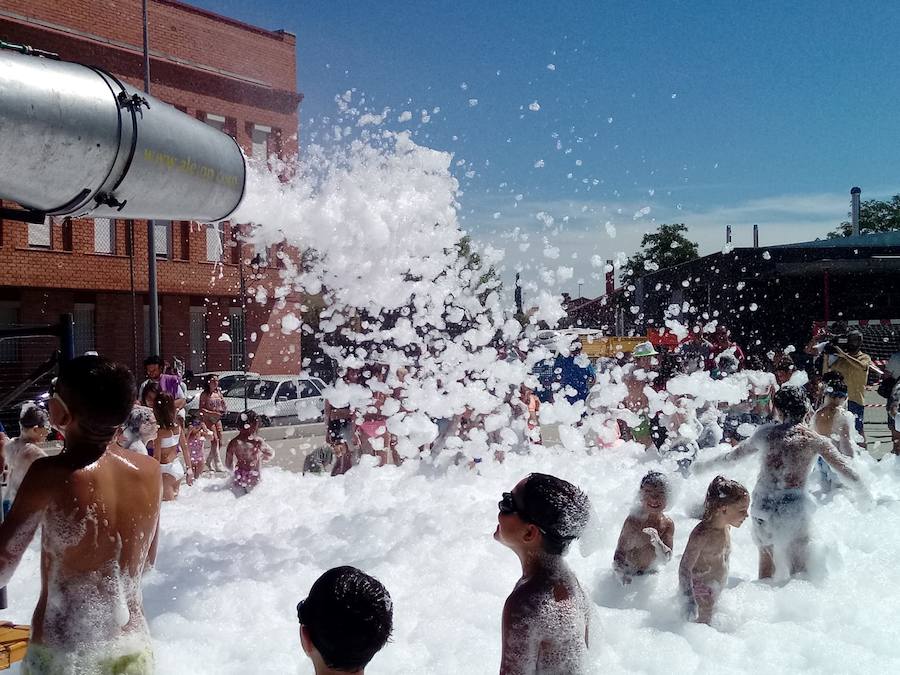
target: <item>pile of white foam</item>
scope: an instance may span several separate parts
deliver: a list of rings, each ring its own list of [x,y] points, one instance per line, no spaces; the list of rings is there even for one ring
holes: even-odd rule
[[[145,578],[145,602],[160,673],[230,675],[312,673],[299,647],[295,606],[321,571],[344,563],[358,566],[385,582],[395,602],[395,630],[392,640],[366,672],[398,674],[495,673],[499,667],[501,609],[520,572],[514,555],[492,539],[500,495],[530,471],[548,472],[576,482],[589,493],[599,520],[585,547],[574,546],[568,558],[596,606],[591,657],[593,673],[896,672],[900,667],[900,644],[895,638],[900,587],[895,570],[900,554],[900,466],[893,457],[864,468],[879,505],[862,513],[845,493],[834,494],[814,515],[818,541],[809,578],[775,583],[756,582],[756,554],[748,523],[734,532],[730,582],[711,627],[683,623],[675,604],[677,565],[711,475],[672,478],[677,491],[669,510],[676,523],[675,559],[650,583],[624,590],[612,579],[610,564],[621,524],[633,500],[642,474],[658,465],[644,451],[627,445],[594,457],[546,447],[534,456],[510,456],[504,464],[482,463],[477,472],[461,467],[441,475],[413,460],[398,468],[357,467],[343,477],[302,476],[275,469],[265,471],[261,486],[249,496],[236,499],[220,480],[205,480],[162,509],[163,534],[157,569]],[[26,621],[39,591],[38,542],[27,553],[9,588],[11,606],[2,618]],[[759,459],[750,458],[726,474],[753,487]]]

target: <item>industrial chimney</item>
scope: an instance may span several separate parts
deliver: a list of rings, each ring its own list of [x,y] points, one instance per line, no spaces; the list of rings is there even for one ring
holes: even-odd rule
[[[615,270],[613,264],[613,260],[606,260],[606,273],[605,277],[606,285],[606,296],[612,296],[615,290]]]
[[[732,229],[731,225],[726,225],[726,244],[731,244],[732,242]]]
[[[855,236],[860,234],[860,225],[859,221],[860,213],[860,199],[861,189],[858,187],[853,187],[850,192],[851,196],[851,215],[852,235]]]
[[[758,224],[753,224],[753,247],[758,249],[759,245],[759,228]]]

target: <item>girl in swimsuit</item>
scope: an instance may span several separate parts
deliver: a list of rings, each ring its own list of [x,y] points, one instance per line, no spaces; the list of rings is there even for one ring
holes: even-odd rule
[[[221,419],[227,409],[224,397],[219,387],[218,377],[213,374],[204,384],[204,389],[200,397],[199,406],[202,422],[212,433],[210,452],[206,461],[206,468],[217,473],[223,471],[220,449],[223,430]]]
[[[195,477],[199,477],[203,471],[204,465],[204,441],[208,438],[211,442],[215,435],[200,418],[195,417],[191,419],[187,438],[190,457],[190,464]]]
[[[163,489],[163,501],[176,500],[178,493],[181,479],[185,477],[188,485],[193,485],[193,471],[188,460],[184,460],[187,466],[186,471],[176,459],[180,448],[184,458],[189,458],[189,453],[185,437],[178,422],[174,399],[171,394],[160,392],[156,398],[154,412],[159,428],[155,446],[154,455],[159,462],[162,475]]]

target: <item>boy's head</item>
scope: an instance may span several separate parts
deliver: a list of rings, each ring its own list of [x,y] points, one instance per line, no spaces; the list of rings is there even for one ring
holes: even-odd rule
[[[748,511],[750,504],[750,496],[748,491],[743,485],[736,481],[728,479],[720,475],[715,477],[708,487],[704,507],[703,521],[708,521],[720,514],[725,524],[738,528],[748,516]]]
[[[829,383],[825,383],[822,392],[825,398],[826,403],[836,404],[839,405],[848,399],[848,388],[846,383],[842,378],[839,380],[835,380]]]
[[[19,423],[21,434],[31,442],[44,442],[49,434],[50,427],[49,414],[45,409],[33,403],[24,403],[21,409],[19,419]]]
[[[807,414],[809,409],[809,403],[805,391],[802,387],[790,386],[784,386],[776,392],[773,400],[774,406],[782,421],[792,423],[799,423],[803,421]]]
[[[740,369],[740,365],[739,361],[735,355],[731,353],[722,353],[717,359],[717,367],[721,374],[734,374]]]
[[[362,671],[372,658],[387,642],[391,634],[393,614],[391,597],[385,587],[376,579],[353,567],[344,566],[328,570],[314,583],[307,598],[298,604],[297,610],[301,628],[301,639],[304,652],[316,663],[319,658],[326,668],[349,673]]]
[[[666,508],[668,503],[669,491],[669,484],[667,479],[664,474],[656,471],[650,471],[642,479],[640,485],[640,499],[641,505],[646,512],[651,513],[662,513]]]
[[[90,444],[108,444],[115,435],[117,429],[127,418],[133,404],[135,393],[134,378],[128,369],[107,359],[97,356],[83,356],[60,364],[58,376],[52,388],[49,404],[50,419],[53,426],[58,429],[68,438],[77,436]]]
[[[586,494],[576,486],[562,479],[545,474],[533,473],[518,483],[512,492],[504,493],[499,505],[498,525],[494,538],[516,551],[531,549],[539,550],[552,555],[563,555],[571,542],[581,535],[590,517],[590,502]]]

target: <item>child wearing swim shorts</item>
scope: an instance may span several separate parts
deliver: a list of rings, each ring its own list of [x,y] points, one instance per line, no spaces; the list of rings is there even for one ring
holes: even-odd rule
[[[253,489],[261,481],[261,467],[262,461],[271,459],[274,455],[272,449],[257,433],[260,425],[258,416],[253,410],[242,413],[241,427],[236,437],[229,442],[226,452],[225,464],[227,469],[233,471],[232,482],[236,490],[246,493]]]
[[[730,527],[740,527],[748,516],[750,497],[748,490],[738,482],[717,475],[709,485],[706,496],[703,518],[691,533],[679,567],[679,586],[687,601],[689,618],[699,623],[709,623],[716,603],[728,576],[730,549]]]

